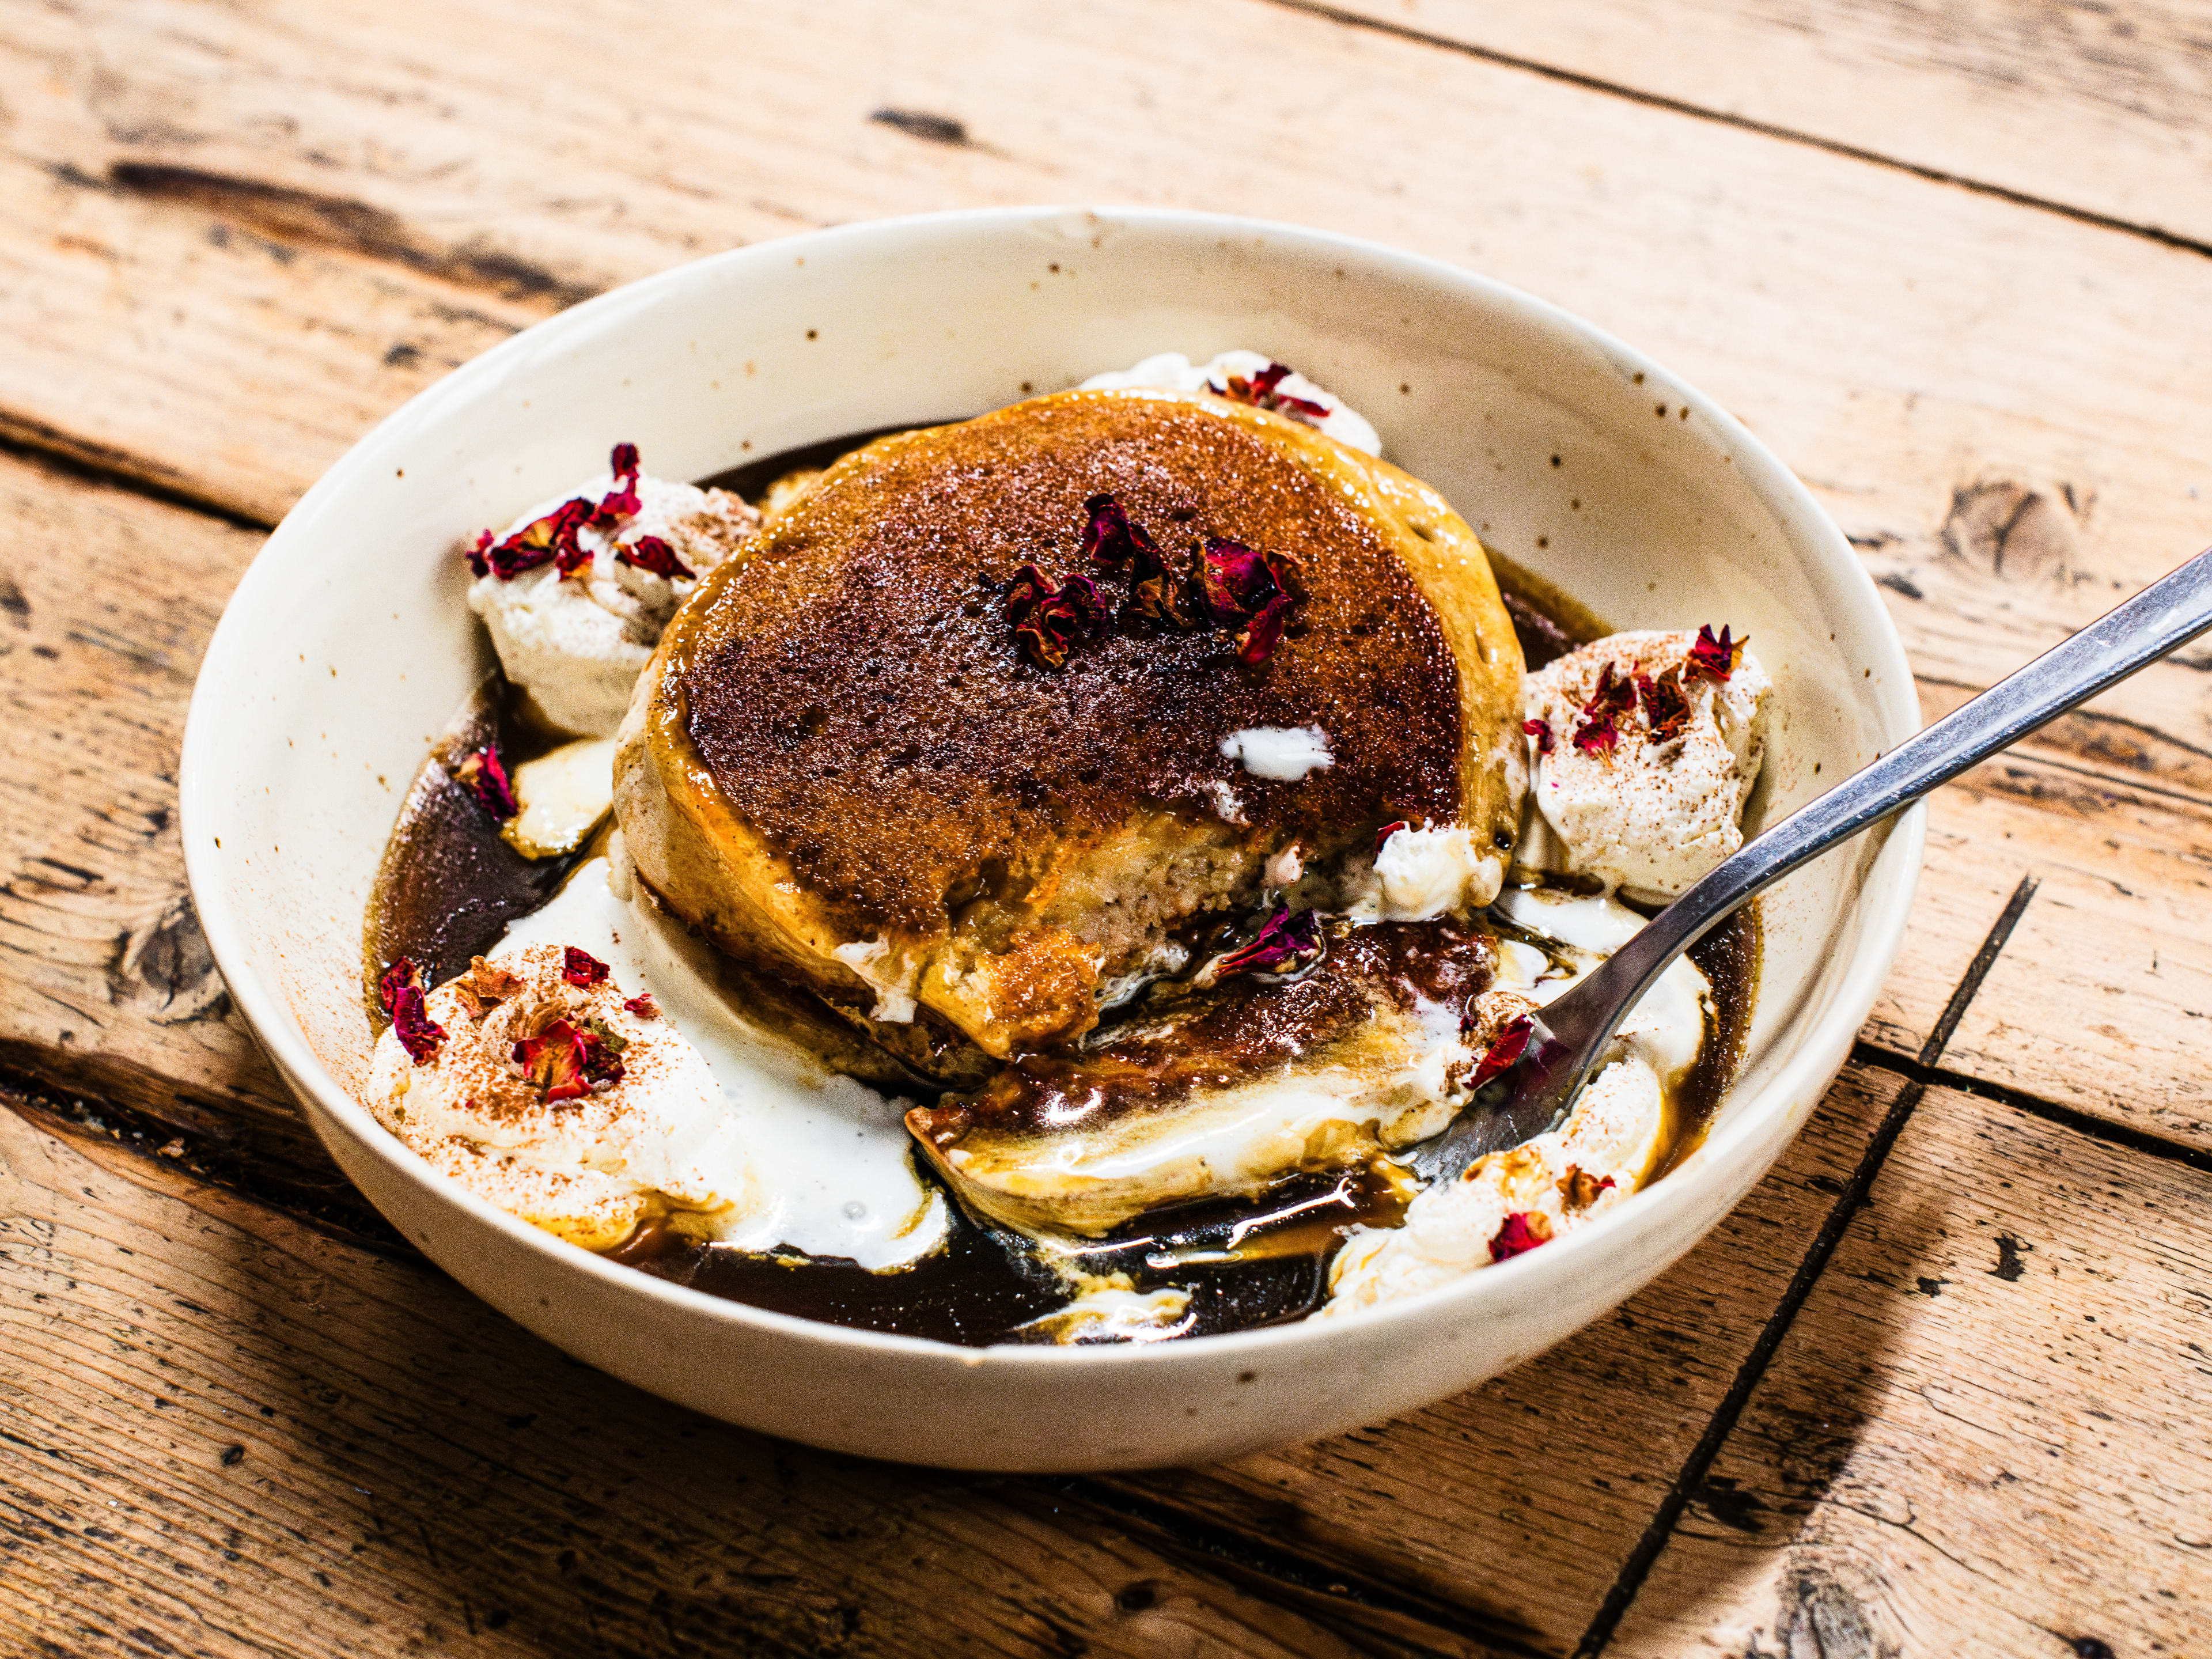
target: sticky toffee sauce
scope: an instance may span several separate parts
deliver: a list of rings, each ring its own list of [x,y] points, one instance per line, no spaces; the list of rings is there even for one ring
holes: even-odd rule
[[[375,982],[394,957],[412,957],[428,984],[443,982],[495,946],[509,924],[544,906],[595,847],[536,861],[517,854],[452,769],[469,753],[495,741],[511,769],[561,742],[495,670],[433,750],[410,788],[375,881],[364,933],[364,994],[376,1018]],[[817,1321],[968,1346],[1059,1340],[1050,1323],[1074,1293],[1029,1242],[972,1219],[947,1191],[948,1234],[941,1247],[907,1267],[874,1273],[846,1260],[700,1244],[655,1221],[641,1227],[610,1259],[712,1295]],[[1289,1177],[1260,1197],[1209,1200],[1150,1212],[1098,1239],[1070,1245],[1059,1259],[1066,1268],[1145,1293],[1172,1285],[1189,1294],[1188,1310],[1170,1328],[1176,1338],[1261,1327],[1304,1318],[1326,1299],[1329,1264],[1353,1225],[1395,1225],[1417,1188],[1401,1169],[1380,1157],[1364,1167]],[[1760,933],[1756,903],[1739,911],[1689,952],[1712,986],[1714,1006],[1698,1060],[1670,1099],[1665,1149],[1651,1179],[1675,1168],[1698,1144],[1741,1060],[1758,979]],[[1584,608],[1520,568],[1498,559],[1495,571],[1530,670],[1607,632]],[[823,465],[883,434],[872,432],[749,464],[706,481],[755,500],[786,472]],[[1516,872],[1516,878],[1572,887],[1576,879]],[[924,1159],[915,1159],[924,1181],[937,1181]]]

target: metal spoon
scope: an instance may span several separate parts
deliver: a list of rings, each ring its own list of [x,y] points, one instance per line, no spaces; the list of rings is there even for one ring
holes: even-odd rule
[[[1930,791],[2212,628],[2212,550],[2208,550],[1746,844],[1686,891],[1588,977],[1536,1014],[1523,1055],[1510,1070],[1486,1086],[1442,1134],[1398,1156],[1431,1182],[1456,1178],[1476,1158],[1523,1143],[1558,1126],[1622,1020],[1662,973],[1689,946],[1762,890],[1837,844],[1894,814]]]

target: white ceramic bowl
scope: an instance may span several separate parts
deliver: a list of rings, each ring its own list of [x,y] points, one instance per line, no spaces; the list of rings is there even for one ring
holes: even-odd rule
[[[1613,1307],[1684,1254],[1761,1177],[1836,1074],[1893,958],[1921,859],[1918,819],[1814,864],[1766,899],[1766,957],[1747,1065],[1702,1147],[1675,1173],[1562,1241],[1425,1297],[1344,1318],[1158,1346],[974,1350],[831,1327],[719,1300],[611,1265],[508,1218],[433,1174],[356,1103],[372,1040],[361,996],[362,920],[370,881],[408,780],[487,663],[454,543],[601,466],[611,441],[636,440],[655,472],[695,477],[834,435],[977,412],[1170,349],[1194,358],[1249,344],[1297,366],[1373,418],[1393,458],[1442,490],[1496,548],[1561,585],[1616,628],[1726,621],[1750,635],[1777,681],[1768,773],[1752,811],[1768,822],[1899,741],[1917,725],[1910,673],[1888,618],[1844,539],[1798,483],[1727,413],[1620,343],[1543,302],[1431,260],[1304,229],[1198,214],[1017,208],[863,224],[732,252],[635,283],[536,325],[410,401],[334,465],[271,536],[228,605],[198,681],[183,751],[182,823],[191,889],[217,962],[243,1012],[340,1165],[392,1223],[476,1294],[573,1355],[669,1399],[738,1424],[852,1453],[973,1468],[1071,1470],[1192,1462],[1325,1435],[1422,1406],[1524,1362]]]

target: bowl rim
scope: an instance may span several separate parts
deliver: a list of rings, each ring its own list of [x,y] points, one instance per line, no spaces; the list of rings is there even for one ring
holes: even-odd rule
[[[693,1290],[608,1261],[510,1215],[441,1175],[387,1130],[318,1058],[272,984],[254,969],[244,927],[229,901],[225,856],[215,843],[218,700],[256,653],[252,629],[279,568],[309,544],[303,526],[404,435],[547,344],[750,264],[784,263],[793,252],[967,228],[988,234],[1071,221],[1111,227],[1114,240],[1158,231],[1206,234],[1346,255],[1519,314],[1524,321],[1580,338],[1672,401],[1689,405],[1735,458],[1738,473],[1778,519],[1799,519],[1875,620],[1873,656],[1884,743],[1891,748],[1921,726],[1911,672],[1893,619],[1839,529],[1801,481],[1727,410],[1626,342],[1548,301],[1429,255],[1291,222],[1190,210],[1080,204],[1030,204],[917,213],[799,233],[690,260],[605,291],[530,326],[474,357],[388,413],[326,470],[270,532],[228,598],[197,677],[180,751],[179,823],[189,890],[216,963],[242,1016],[289,1086],[392,1173],[562,1270],[582,1273],[681,1313],[889,1359],[987,1367],[1199,1368],[1225,1359],[1372,1342],[1447,1320],[1457,1326],[1480,1322],[1484,1304],[1569,1286],[1628,1228],[1662,1231],[1670,1212],[1696,1208],[1751,1140],[1773,1131],[1772,1116],[1825,1092],[1881,992],[1905,927],[1924,852],[1924,805],[1912,806],[1888,828],[1889,844],[1856,896],[1866,909],[1852,959],[1793,1055],[1701,1145],[1699,1159],[1560,1238],[1554,1248],[1487,1267],[1419,1293],[1346,1313],[1162,1344],[963,1346],[806,1319]],[[1692,1224],[1692,1245],[1718,1223]]]

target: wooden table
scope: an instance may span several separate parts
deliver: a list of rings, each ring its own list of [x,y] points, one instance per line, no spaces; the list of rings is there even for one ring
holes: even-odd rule
[[[699,254],[817,225],[930,207],[1050,199],[1162,203],[1281,216],[1423,250],[1542,293],[1645,347],[1735,409],[1821,495],[1881,584],[1937,714],[2212,538],[2212,9],[2185,0],[1563,0],[1510,8],[1459,0],[1128,0],[658,6],[483,0],[12,0],[0,14],[0,1650],[9,1656],[797,1653],[2142,1655],[2212,1650],[2212,1125],[2205,1063],[2212,1039],[2212,650],[2190,651],[1935,798],[1928,868],[1905,950],[1847,1072],[1771,1178],[1674,1273],[1544,1360],[1407,1420],[1228,1466],[1121,1478],[997,1479],[862,1464],[706,1423],[580,1368],[461,1293],[368,1212],[309,1138],[223,994],[183,887],[173,805],[177,742],[200,649],[261,533],[374,419],[492,342],[591,292]]]

